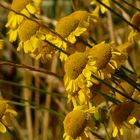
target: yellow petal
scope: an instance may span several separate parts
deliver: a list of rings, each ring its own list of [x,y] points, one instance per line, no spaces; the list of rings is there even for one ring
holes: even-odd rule
[[[136,122],[136,118],[134,116],[133,118],[129,120],[129,122],[130,124],[134,124]]]
[[[36,10],[34,6],[30,4],[29,3],[26,7],[31,14],[33,14],[37,11]]]
[[[0,121],[0,132],[5,133],[6,132],[6,128]]]
[[[112,133],[113,137],[116,137],[118,133],[118,128],[116,126],[113,131],[113,135]]]

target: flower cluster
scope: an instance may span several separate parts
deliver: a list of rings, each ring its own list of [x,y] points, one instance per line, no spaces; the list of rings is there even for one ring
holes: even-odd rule
[[[113,125],[112,137],[123,134],[123,125],[131,129],[135,122],[140,120],[140,116],[138,112],[140,107],[137,103],[140,97],[140,93],[137,86],[132,86],[140,83],[138,77],[135,76],[136,83],[129,83],[130,79],[125,75],[121,74],[122,66],[128,59],[129,55],[133,49],[133,45],[135,38],[139,33],[136,29],[132,29],[128,37],[128,41],[118,43],[106,40],[98,41],[98,43],[92,38],[94,33],[96,36],[96,27],[98,26],[100,14],[106,14],[107,10],[105,6],[110,7],[110,0],[100,0],[102,4],[97,0],[92,0],[89,5],[95,7],[89,12],[82,10],[77,10],[70,14],[59,19],[53,30],[44,24],[41,20],[36,18],[36,14],[40,14],[40,0],[23,0],[17,3],[17,0],[13,0],[8,17],[8,21],[6,25],[9,29],[9,40],[12,42],[19,39],[17,50],[18,52],[22,49],[31,56],[36,59],[40,59],[49,60],[54,54],[59,53],[59,57],[64,68],[64,85],[67,93],[68,103],[72,104],[73,110],[66,115],[64,122],[64,134],[63,136],[65,140],[78,140],[91,139],[91,123],[99,112],[100,107],[109,98],[112,102],[107,105],[111,108],[108,112],[109,116]],[[2,102],[1,117],[2,123],[0,123],[2,130],[0,129],[1,132],[5,132],[6,128],[4,125],[8,126],[6,120],[4,120],[9,112],[15,115],[16,113],[12,110],[7,109],[7,102]],[[138,29],[140,26],[140,12],[138,12],[131,18],[131,24]],[[131,102],[136,100],[136,103]]]

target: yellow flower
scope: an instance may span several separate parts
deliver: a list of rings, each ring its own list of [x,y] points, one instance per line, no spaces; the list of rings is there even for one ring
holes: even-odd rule
[[[74,109],[74,110],[68,113],[64,120],[64,128],[65,132],[63,136],[65,140],[81,140],[86,137],[89,137],[90,132],[88,128],[87,129],[88,123],[88,122],[90,119],[90,114],[95,112],[95,107],[93,107],[89,109],[88,110],[87,106],[79,106],[75,108]]]
[[[123,136],[123,125],[129,128],[131,128],[131,126],[135,123],[139,116],[138,117],[136,113],[136,109],[139,109],[137,108],[136,108],[134,103],[130,101],[126,101],[122,103],[121,104],[116,106],[112,109],[113,111],[112,110],[112,114],[111,116],[114,124],[113,137],[116,137],[119,132],[121,136],[122,134]]]
[[[89,37],[89,30],[91,27],[91,26],[93,27],[96,21],[96,20],[91,14],[86,11],[76,11],[71,14],[60,19],[57,24],[55,30],[58,34],[59,34],[67,41],[73,44],[77,42],[78,40],[79,42],[78,37],[79,37],[86,41]],[[68,51],[71,46],[72,48],[72,45],[67,45],[67,46],[65,49],[63,46],[59,46],[63,49],[65,50],[67,49]],[[60,57],[64,58],[65,60],[66,58],[65,54],[62,53]],[[76,52],[76,47],[75,50]],[[68,50],[67,48],[68,46]]]
[[[21,40],[17,49],[19,51],[23,46],[25,53],[31,52],[33,50],[36,43],[36,41],[38,41],[36,36],[36,32],[39,30],[40,26],[39,24],[33,21],[29,20],[26,20],[20,25],[19,30],[19,39]]]
[[[79,105],[83,105],[85,104],[89,106],[89,107],[94,105],[98,105],[102,103],[102,102],[106,100],[105,99],[101,94],[100,96],[100,92],[107,94],[106,93],[108,94],[110,90],[110,88],[109,88],[105,85],[102,83],[100,82],[97,84],[94,83],[91,87],[85,87],[81,89],[78,90],[80,91],[72,92],[68,92],[68,102],[72,101],[73,106],[75,107]],[[110,82],[107,78],[105,81],[109,84],[110,84]]]
[[[99,44],[94,46],[93,48],[89,49],[85,52],[77,52],[71,55],[66,59],[65,66],[65,74],[64,81],[66,88],[67,91],[70,92],[74,92],[79,90],[79,88],[91,87],[93,84],[97,84],[100,82],[93,77],[95,76],[102,79],[102,80],[110,78],[112,73],[114,73],[116,69],[120,67],[121,64],[125,61],[127,57],[126,55],[125,48],[123,51],[118,48],[114,48],[113,49],[112,44],[108,44],[103,42]]]
[[[0,103],[0,132],[5,133],[7,131],[6,127],[8,127],[12,126],[11,122],[12,124],[10,117],[12,115],[16,116],[17,114],[17,112],[15,110],[11,109],[9,105],[8,106],[8,101],[6,100],[2,100],[1,98]]]
[[[44,61],[51,59],[53,54],[54,54],[55,51],[53,47],[49,44],[45,42],[40,40],[41,41],[36,41],[35,47],[36,45],[37,47],[32,50],[31,55],[31,56],[37,60],[41,58],[42,58],[43,62]]]
[[[131,19],[131,23],[136,27],[140,29],[140,12],[136,12]],[[135,40],[139,39],[139,35],[140,35],[138,31],[136,29],[132,29],[132,31],[130,33],[128,37],[128,41],[129,41],[133,43],[135,39],[137,39]]]
[[[101,9],[101,13],[104,14],[107,10],[105,7],[98,2],[96,1],[98,0],[91,0],[91,5],[95,5],[95,8],[92,12],[93,15],[97,17],[99,16],[99,12]],[[109,7],[110,7],[110,1],[108,0],[101,0],[102,3]]]
[[[23,48],[25,53],[29,53],[30,55],[36,59],[38,59],[43,58],[44,60],[49,59],[50,59],[55,52],[54,48],[43,40],[45,40],[45,35],[49,32],[38,24],[40,23],[34,22],[36,21],[28,20],[27,19],[22,22],[22,23],[19,28],[19,37],[20,41],[19,45],[17,49],[18,51],[22,49]]]
[[[77,52],[73,54],[68,57],[65,63],[64,70],[65,68],[64,84],[65,82],[66,90],[70,92],[74,92],[78,90],[80,86],[81,88],[85,86],[85,81],[86,83],[84,75],[83,76],[82,72],[86,65],[88,60],[85,53],[79,52]]]
[[[33,14],[40,12],[38,10],[40,9],[37,9],[37,7],[40,3],[39,2],[36,6],[35,3],[37,3],[33,0],[23,0],[19,1],[17,0],[13,0],[11,7],[11,9],[15,10],[15,11],[25,15],[25,16],[30,17],[32,13]],[[12,42],[16,40],[17,39],[18,31],[18,26],[22,23],[23,19],[24,19],[26,18],[21,15],[19,15],[11,11],[10,10],[8,17],[8,21],[6,25],[7,28],[11,28],[10,29],[8,33],[9,35],[9,40]]]
[[[126,54],[122,51],[116,48],[118,47],[114,48],[112,46],[113,44],[106,43],[102,42],[102,43],[96,45],[92,48],[87,51],[87,56],[89,60],[83,73],[86,78],[90,81],[90,80],[93,81],[91,74],[92,76],[92,74],[102,79],[106,78],[110,78],[112,73],[114,73],[116,69],[120,67],[121,64],[125,61],[127,57],[125,56]],[[90,67],[93,66],[97,68],[96,72]]]

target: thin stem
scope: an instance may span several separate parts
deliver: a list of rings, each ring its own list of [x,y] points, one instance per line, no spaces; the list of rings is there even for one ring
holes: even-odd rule
[[[103,124],[105,129],[106,135],[107,133],[108,140],[111,140],[111,138],[109,134],[107,129],[106,124],[104,121]]]
[[[92,134],[101,140],[106,140],[102,137],[97,133],[92,130],[90,130]]]
[[[104,93],[100,91],[99,94],[100,94],[107,99],[113,103],[117,105],[121,103],[120,101]]]
[[[96,40],[92,37],[88,38],[95,44],[98,44]]]
[[[136,7],[132,4],[126,1],[127,0],[122,0],[122,1],[136,10],[140,11],[140,9]]]
[[[111,1],[113,2],[126,12],[128,15],[129,13],[128,9],[126,9],[126,8],[121,5],[123,4],[121,4],[115,0]]]
[[[99,0],[96,1],[98,2],[102,5],[109,10],[114,14],[117,16],[129,25],[135,29],[140,32],[140,29],[135,26],[132,24],[122,16],[119,14],[114,10],[103,3]]]
[[[60,50],[58,51],[62,52],[67,55],[71,55],[69,53],[62,49],[56,46],[52,43],[47,40],[43,40],[46,42],[57,50]]]
[[[101,79],[93,75],[92,76],[92,77],[98,80],[104,84],[105,85],[109,87],[113,90],[117,92],[121,95],[134,102],[138,104],[140,104],[140,102],[133,99],[126,94],[120,91],[112,86]]]
[[[40,126],[39,121],[39,111],[37,110],[35,110],[35,116],[34,125],[35,123],[34,127],[35,125],[34,130],[34,139],[37,140],[39,139],[39,130]],[[40,103],[40,95],[38,90],[37,90],[35,92],[35,102],[38,106]],[[38,89],[39,89],[40,83],[40,77],[38,76],[33,77],[35,78],[35,87]],[[35,65],[38,69],[39,67],[39,63],[40,65],[39,61],[35,61]]]
[[[116,70],[116,73],[113,75],[116,76],[126,81],[131,85],[135,87],[139,92],[140,90],[140,84],[136,83],[133,79],[129,78],[121,68],[120,70]]]
[[[116,42],[115,37],[114,24],[113,25],[112,15],[110,11],[107,11],[108,23],[109,29],[108,27],[109,30],[110,40]]]
[[[39,69],[28,65],[22,64],[17,64],[7,61],[0,61],[0,65],[6,65],[15,67],[20,68],[22,68],[34,71],[43,73],[49,75],[55,76],[59,78],[61,78],[61,77],[54,73],[43,69]]]
[[[121,66],[122,69],[130,73],[131,74],[137,74],[124,66]]]
[[[93,47],[89,44],[87,43],[89,42],[84,41],[82,38],[78,37],[78,38],[83,44],[89,46],[87,47],[91,48]]]
[[[15,82],[4,80],[0,80],[0,83],[8,84],[14,86],[22,88],[27,88],[33,91],[39,91],[34,93],[37,93],[42,95],[51,94],[51,96],[56,96],[67,99],[67,97],[63,95],[60,95],[60,93],[56,93],[52,92],[53,93],[46,92],[46,90],[44,89],[40,89],[36,88],[33,86],[28,86],[19,84]]]

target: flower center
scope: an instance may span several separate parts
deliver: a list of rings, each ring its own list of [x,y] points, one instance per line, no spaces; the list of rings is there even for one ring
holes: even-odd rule
[[[11,7],[12,9],[18,12],[19,12],[25,8],[27,4],[28,4],[32,1],[30,0],[13,0]]]
[[[85,20],[86,22],[89,16],[89,13],[86,11],[76,11],[74,12],[70,15],[74,17],[72,18],[78,19],[80,21],[84,21]]]
[[[36,23],[36,22],[29,20],[25,20],[21,25],[19,29],[19,36],[20,40],[22,40],[24,42],[30,39],[30,37],[34,35],[39,28],[39,24]]]
[[[66,133],[74,139],[75,139],[79,136],[80,136],[82,132],[83,132],[85,127],[86,127],[87,121],[87,115],[84,111],[80,110],[75,110],[69,113],[68,114],[65,118],[64,123],[64,129]]]
[[[126,121],[128,117],[131,113],[134,107],[134,103],[130,101],[126,101],[122,103],[115,108],[112,114],[112,119],[116,126],[122,125],[121,124],[125,121]]]
[[[105,66],[106,68],[106,66],[110,60],[112,55],[111,52],[111,46],[107,44],[100,44],[95,46],[90,50],[92,51],[88,53],[90,54],[91,52],[91,55],[89,56],[91,56],[93,61],[96,61],[96,64],[95,64],[98,69],[103,69]]]
[[[135,26],[139,28],[140,28],[140,12],[138,12],[134,14],[131,20],[131,23]]]
[[[55,29],[57,33],[61,35],[61,36],[65,38],[66,37],[68,37],[70,33],[74,31],[77,27],[79,22],[76,18],[75,20],[72,16],[67,16],[62,18],[61,18],[58,22]]]
[[[77,52],[75,53],[68,57],[68,58],[65,63],[65,71],[69,78],[70,77],[72,79],[76,79],[82,72],[82,71],[85,67],[87,62],[87,58],[85,54],[83,53]]]

